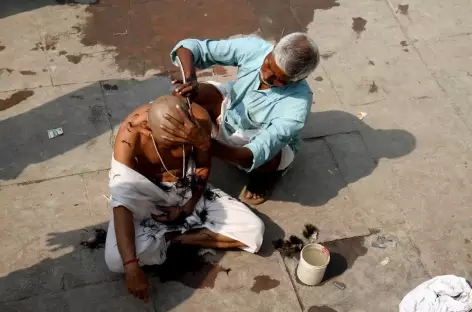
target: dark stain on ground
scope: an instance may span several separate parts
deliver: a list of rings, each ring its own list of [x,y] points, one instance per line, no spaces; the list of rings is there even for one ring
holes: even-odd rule
[[[44,51],[44,46],[43,48],[42,42],[38,42],[34,45],[36,46],[30,50],[35,51],[36,51],[40,49],[43,51]]]
[[[68,54],[66,53],[68,52],[63,50],[59,52],[59,55],[62,56]]]
[[[466,238],[464,240],[465,245],[466,244],[470,244],[470,240]]]
[[[375,63],[371,60],[369,60],[368,63],[370,65],[375,66]]]
[[[84,99],[84,96],[80,95],[70,95],[69,97],[73,99],[77,99],[82,100]]]
[[[400,5],[399,3],[398,7],[398,11],[402,14],[405,15],[408,15],[409,5],[410,4]]]
[[[102,86],[104,90],[108,91],[112,90],[115,91],[119,89],[117,85],[103,84]]]
[[[326,60],[332,57],[335,53],[336,52],[328,52],[330,53],[325,53],[320,55],[322,59]]]
[[[23,75],[36,75],[36,72],[28,70],[23,70],[25,71],[21,71],[19,72]]]
[[[0,68],[0,74],[4,72],[5,71],[9,73],[10,75],[13,71],[15,71],[9,68]]]
[[[337,310],[335,310],[325,305],[321,306],[313,306],[309,308],[307,312],[337,312]]]
[[[43,69],[42,72],[47,72],[47,69]]]
[[[411,51],[410,50],[406,48],[404,49],[402,50],[406,52],[407,52]]]
[[[80,63],[82,59],[85,54],[79,54],[77,55],[66,55],[67,60],[72,63],[75,64],[76,64]]]
[[[351,19],[353,20],[352,26],[352,29],[359,35],[364,31],[367,29],[365,27],[368,21],[361,17],[355,17]]]
[[[46,35],[45,42],[45,49],[48,50],[54,50],[56,49],[56,45],[58,41],[58,37]]]
[[[71,28],[75,30],[77,32],[75,33],[80,33],[82,31],[81,27],[77,26],[72,26]]]
[[[194,289],[214,288],[215,281],[219,273],[224,272],[229,275],[231,269],[209,262],[203,257],[198,255],[199,247],[179,245],[171,245],[167,251],[167,259],[162,265],[146,267],[145,270],[160,277],[160,281],[163,283],[170,281],[179,282]]]
[[[272,289],[280,285],[280,281],[273,279],[270,277],[266,275],[260,275],[255,277],[254,278],[254,282],[250,290],[255,293],[259,294],[260,292]]]
[[[115,47],[115,60],[120,71],[128,70],[135,74],[141,74],[150,69],[154,69],[170,74],[177,72],[177,68],[170,62],[169,53],[178,41],[186,38],[215,39],[221,39],[240,34],[248,34],[257,33],[266,39],[279,40],[282,34],[287,34],[297,31],[306,31],[307,26],[319,10],[327,10],[341,5],[335,0],[318,0],[314,1],[298,0],[260,0],[256,1],[236,0],[204,0],[196,1],[174,0],[164,0],[160,1],[134,1],[130,3],[126,1],[114,6],[105,6],[97,5],[87,7],[88,18],[86,24],[82,28],[82,42],[85,46],[102,45]],[[176,23],[176,16],[181,20],[186,23]]]
[[[315,80],[320,82],[323,81],[323,77],[319,76],[318,75],[315,79]]]
[[[378,87],[375,82],[376,81],[372,81],[372,84],[370,86],[369,93],[374,93],[378,92]]]
[[[404,47],[408,46],[408,45],[407,41],[404,40],[400,42],[401,46]]]
[[[0,44],[0,51],[6,50],[5,49],[6,47],[5,46],[1,46]]]
[[[20,103],[33,95],[35,93],[31,90],[21,90],[14,93],[7,98],[5,99],[0,99],[0,111],[2,111],[12,107]]]

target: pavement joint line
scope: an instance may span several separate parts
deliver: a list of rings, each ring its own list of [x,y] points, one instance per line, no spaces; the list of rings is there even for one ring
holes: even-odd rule
[[[326,75],[330,83],[331,87],[335,93],[338,100],[341,104],[341,105],[347,112],[347,108],[346,105],[342,100],[336,88],[335,89],[335,85],[326,68],[322,65],[321,66],[321,67]]]
[[[108,283],[113,283],[118,281],[122,279],[119,278],[115,278],[117,279],[109,280],[104,280],[91,283],[89,283],[83,284],[73,288],[63,289],[62,288],[56,291],[49,291],[42,293],[29,296],[25,296],[17,299],[5,301],[0,300],[0,304],[19,302],[37,297],[48,295],[53,295],[75,290],[85,288],[91,286]]]
[[[53,180],[70,177],[75,176],[80,176],[85,174],[96,173],[97,173],[110,170],[109,166],[108,168],[100,169],[89,171],[87,171],[65,175],[57,176],[52,177],[43,179],[32,180],[20,182],[9,184],[0,185],[0,190],[5,188],[17,186],[23,186],[40,183]]]
[[[472,130],[469,126],[464,118],[460,113],[460,109],[459,108],[444,87],[439,81],[436,76],[434,72],[428,65],[421,54],[417,47],[413,44],[411,45],[421,61],[439,88],[445,96],[449,99],[450,103],[454,110],[456,114],[471,134]],[[411,37],[408,35],[408,31],[406,29],[400,21],[396,13],[390,0],[385,0],[387,4],[390,9],[391,13],[397,22],[400,26],[400,28],[406,39],[410,42],[412,41]],[[428,44],[428,48],[431,49],[429,46]]]
[[[83,176],[84,175],[80,175],[81,180],[83,183],[85,191],[85,195],[88,203],[89,209],[89,213],[91,217],[93,217],[92,212],[92,206],[90,198],[87,184]]]
[[[283,258],[279,252],[278,251],[274,251],[281,262],[281,265],[284,267],[293,290],[297,298],[300,308],[302,312],[305,310],[304,307],[303,302],[295,286],[294,282],[291,277],[288,267],[287,267]]]
[[[100,89],[101,94],[103,103],[107,113],[107,121],[109,125],[110,131],[109,144],[113,149],[114,137],[115,137],[114,128],[111,121],[112,113],[110,109],[107,104],[107,99],[103,86],[103,81],[99,81]]]

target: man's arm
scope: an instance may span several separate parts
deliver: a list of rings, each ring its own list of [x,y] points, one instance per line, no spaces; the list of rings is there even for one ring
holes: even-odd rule
[[[272,45],[262,39],[255,37],[246,37],[242,38],[223,40],[208,40],[186,39],[181,41],[175,46],[170,55],[173,63],[177,65],[176,56],[179,56],[183,66],[185,74],[190,76],[193,74],[190,67],[203,69],[208,68],[214,65],[231,66],[243,66],[246,60],[250,59],[257,50],[258,54],[262,50],[268,50],[272,49]]]

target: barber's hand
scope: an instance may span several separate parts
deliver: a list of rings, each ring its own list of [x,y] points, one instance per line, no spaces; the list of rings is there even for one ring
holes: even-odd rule
[[[199,84],[196,78],[189,78],[185,84],[182,80],[176,80],[172,81],[173,84],[178,86],[175,89],[173,93],[174,95],[178,95],[192,99],[193,99],[198,95],[199,89]]]
[[[151,213],[152,218],[156,221],[164,223],[183,223],[185,220],[187,216],[184,211],[182,207],[174,206],[170,206],[172,207],[159,207],[157,208],[165,214],[158,215],[152,214]]]
[[[124,267],[125,271],[125,275],[126,285],[130,294],[131,294],[145,302],[148,302],[149,296],[149,291],[150,285],[143,271],[138,263],[130,263]]]
[[[164,116],[167,122],[163,123],[160,127],[168,134],[161,137],[170,143],[184,143],[189,144],[203,151],[207,151],[210,147],[211,143],[211,135],[196,123],[190,120],[180,107],[177,110],[179,115],[178,118],[174,118],[174,117],[168,114]]]

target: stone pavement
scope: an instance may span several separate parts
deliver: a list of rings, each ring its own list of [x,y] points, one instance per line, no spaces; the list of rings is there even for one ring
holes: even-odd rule
[[[436,275],[453,274],[472,279],[471,153],[472,135],[472,3],[468,0],[441,1],[437,0],[257,0],[103,0],[93,5],[70,4],[61,5],[51,0],[3,0],[0,5],[0,210],[0,311],[332,311],[397,311],[401,297],[421,282]],[[152,275],[152,301],[146,305],[128,295],[120,275],[108,273],[101,249],[91,251],[80,247],[80,241],[95,227],[105,228],[111,212],[106,208],[107,174],[116,126],[135,107],[171,90],[169,75],[176,74],[167,57],[174,43],[184,37],[217,38],[254,34],[273,40],[296,30],[307,31],[318,43],[322,53],[322,65],[308,80],[317,98],[303,133],[303,145],[292,170],[282,179],[271,200],[256,210],[266,224],[265,244],[259,256],[238,252],[218,253],[206,269],[165,280]],[[302,286],[294,275],[298,258],[284,258],[270,246],[273,239],[299,234],[307,221],[320,228],[320,239],[332,252],[333,262],[326,281],[317,287]],[[245,175],[216,160],[212,173],[212,182],[235,196],[245,182]],[[235,77],[235,69],[218,67],[198,73],[201,80],[229,81]],[[370,246],[379,234],[394,235],[397,247],[381,249]],[[47,129],[62,127],[65,135],[48,140]],[[334,280],[346,284],[344,291],[333,286]],[[360,121],[359,113],[368,114]]]

